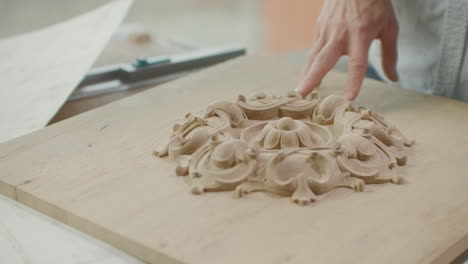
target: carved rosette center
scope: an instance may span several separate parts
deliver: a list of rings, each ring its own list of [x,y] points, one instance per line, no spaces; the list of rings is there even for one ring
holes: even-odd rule
[[[298,126],[294,120],[292,118],[288,117],[284,117],[282,118],[276,122],[276,129],[286,131],[296,130],[298,127]]]

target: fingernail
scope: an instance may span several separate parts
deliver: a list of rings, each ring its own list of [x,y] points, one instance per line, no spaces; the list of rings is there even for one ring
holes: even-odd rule
[[[353,97],[353,94],[351,92],[347,91],[345,93],[344,91],[344,96],[346,100],[351,101],[352,101]]]
[[[294,92],[298,93],[302,95],[302,91],[301,93],[302,89],[300,87],[296,87],[294,90]]]

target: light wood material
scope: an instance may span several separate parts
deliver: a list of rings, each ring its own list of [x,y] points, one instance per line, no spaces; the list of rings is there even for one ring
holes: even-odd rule
[[[331,95],[321,98],[316,92],[305,98],[292,90],[287,96],[270,96],[265,93],[256,93],[248,97],[240,94],[236,102],[228,101],[220,101],[212,104],[204,111],[198,114],[188,113],[182,121],[174,124],[172,134],[166,145],[154,153],[161,158],[168,157],[177,161],[176,175],[184,176],[193,194],[202,194],[208,192],[233,191],[236,198],[240,198],[250,193],[263,191],[283,196],[290,196],[292,201],[300,205],[306,205],[321,199],[317,196],[337,188],[349,188],[359,192],[363,190],[366,184],[380,184],[389,183],[400,184],[402,180],[397,171],[406,164],[408,149],[415,142],[406,138],[399,129],[385,121],[383,117],[362,107],[357,107],[341,96]]]
[[[280,95],[295,86],[302,66],[274,58],[260,57],[245,57],[150,90],[50,126],[42,130],[0,145],[0,192],[143,259],[155,263],[383,263],[447,263],[468,247],[468,163],[467,104],[443,98],[418,94],[373,81],[366,81],[361,95],[356,103],[378,111],[410,137],[415,138],[414,154],[409,158],[402,175],[408,181],[403,185],[370,185],[360,194],[343,188],[329,193],[327,199],[306,207],[291,206],[289,199],[257,193],[236,201],[227,193],[194,196],[188,193],[182,178],[174,176],[174,164],[151,155],[153,150],[162,145],[169,137],[173,121],[190,111],[201,110],[210,103],[222,99],[233,100],[239,95],[261,90]],[[324,82],[324,94],[343,89],[346,75],[331,73]]]

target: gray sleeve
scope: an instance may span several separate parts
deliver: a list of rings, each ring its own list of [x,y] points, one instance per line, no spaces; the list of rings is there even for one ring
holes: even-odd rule
[[[468,0],[449,0],[444,19],[440,61],[436,69],[436,76],[432,93],[437,95],[441,95],[461,100],[468,101],[468,76],[465,76],[468,72],[466,60],[467,60],[466,54],[468,35]]]

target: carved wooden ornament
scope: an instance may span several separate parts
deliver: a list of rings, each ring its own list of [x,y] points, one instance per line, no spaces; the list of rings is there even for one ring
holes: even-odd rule
[[[222,101],[209,106],[205,112],[200,115],[187,114],[182,122],[174,125],[172,134],[166,146],[155,153],[160,157],[168,156],[180,163],[176,169],[176,175],[188,177],[192,194],[217,191],[234,191],[236,198],[255,191],[263,191],[290,197],[296,203],[304,205],[316,200],[317,196],[338,187],[350,188],[356,191],[362,191],[365,184],[390,183],[400,184],[401,179],[395,172],[394,167],[405,165],[409,148],[415,142],[408,139],[395,127],[387,123],[384,118],[369,110],[352,106],[350,102],[338,96],[332,95],[321,98],[315,93],[305,99],[293,92],[285,97],[270,97],[262,93],[256,93],[248,99],[241,95],[235,103]]]

